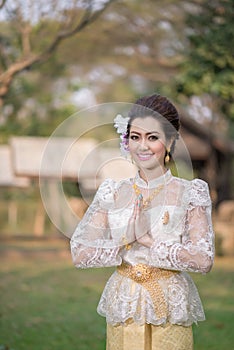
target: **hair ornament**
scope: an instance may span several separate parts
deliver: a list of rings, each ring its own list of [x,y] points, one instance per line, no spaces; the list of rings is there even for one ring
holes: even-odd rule
[[[127,130],[128,122],[130,118],[128,117],[123,117],[123,116],[119,114],[115,117],[114,122],[114,126],[117,130],[117,134],[118,132],[120,135],[121,142],[120,143],[120,147],[121,155],[125,157],[126,158],[129,153],[128,142],[127,134]]]
[[[126,117],[126,118],[119,114],[115,117],[114,122],[115,122],[114,126],[117,130],[117,133],[123,134],[127,132],[127,128],[128,122],[130,118],[128,117]]]

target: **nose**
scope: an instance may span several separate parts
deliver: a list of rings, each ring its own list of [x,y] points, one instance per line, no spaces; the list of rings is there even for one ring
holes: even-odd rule
[[[148,144],[146,139],[144,138],[143,137],[140,143],[140,149],[143,150],[147,150],[148,148]]]

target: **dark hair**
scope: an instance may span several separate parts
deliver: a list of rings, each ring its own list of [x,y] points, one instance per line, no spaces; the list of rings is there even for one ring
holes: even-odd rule
[[[178,138],[178,131],[180,127],[180,123],[179,116],[178,112],[174,105],[165,97],[158,94],[152,94],[154,95],[146,96],[142,97],[137,100],[129,112],[128,116],[130,118],[128,123],[126,136],[129,138],[130,128],[133,120],[137,118],[143,118],[148,116],[152,116],[160,122],[162,126],[167,140],[174,139],[174,141],[171,147],[170,153],[173,153],[176,139]]]

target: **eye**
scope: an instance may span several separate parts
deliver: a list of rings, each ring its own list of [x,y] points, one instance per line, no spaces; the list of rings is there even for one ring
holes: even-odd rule
[[[139,136],[137,135],[131,135],[130,138],[131,140],[135,140],[135,141],[139,139]]]
[[[151,141],[155,141],[159,139],[158,136],[154,135],[150,135],[148,139]]]

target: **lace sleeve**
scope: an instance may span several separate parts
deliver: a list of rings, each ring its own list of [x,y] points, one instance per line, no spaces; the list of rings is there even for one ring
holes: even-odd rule
[[[81,268],[93,267],[114,266],[121,264],[121,259],[119,255],[119,244],[111,236],[111,231],[108,224],[108,215],[107,217],[108,210],[114,206],[115,186],[115,182],[107,178],[99,188],[93,201],[86,212],[84,216],[78,225],[70,240],[72,258],[76,267]]]
[[[181,236],[181,243],[175,243],[171,241],[155,241],[150,249],[150,258],[153,265],[163,268],[184,271],[205,273],[209,272],[212,266],[214,257],[214,237],[211,219],[211,202],[207,183],[198,179],[196,179],[191,182],[191,186],[187,194],[189,199],[184,226],[184,231]]]

